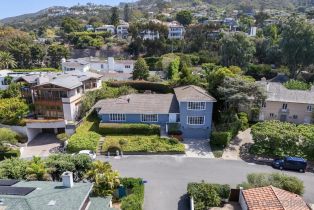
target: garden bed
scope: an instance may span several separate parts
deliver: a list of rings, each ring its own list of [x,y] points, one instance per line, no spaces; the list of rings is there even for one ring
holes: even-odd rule
[[[108,151],[113,152],[117,150],[123,151],[125,155],[126,154],[139,154],[152,153],[179,154],[184,154],[185,150],[184,144],[180,143],[177,139],[171,138],[162,138],[156,135],[152,135],[150,136],[108,136],[105,138],[105,142],[102,148],[102,152],[107,153]]]

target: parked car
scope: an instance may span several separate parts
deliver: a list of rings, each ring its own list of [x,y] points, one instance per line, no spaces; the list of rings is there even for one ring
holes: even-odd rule
[[[77,154],[85,154],[89,156],[92,160],[95,160],[96,158],[96,153],[90,150],[82,150]]]
[[[307,160],[304,159],[299,157],[286,157],[282,159],[276,159],[272,162],[272,166],[281,170],[285,169],[288,170],[296,170],[300,172],[305,172],[307,167]]]

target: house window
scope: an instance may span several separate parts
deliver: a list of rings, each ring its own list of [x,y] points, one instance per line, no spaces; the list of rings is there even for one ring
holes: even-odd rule
[[[205,121],[205,117],[203,116],[188,116],[187,118],[189,126],[190,125],[204,125]]]
[[[101,64],[101,69],[104,69],[104,64]]]
[[[141,121],[144,122],[157,122],[158,120],[158,115],[156,114],[142,114],[141,117]]]
[[[109,117],[109,121],[117,122],[121,122],[126,121],[126,115],[124,114],[110,114]]]
[[[283,110],[287,110],[287,104],[285,102],[282,106],[282,108]]]
[[[266,102],[262,102],[262,108],[266,108]]]
[[[298,119],[298,115],[293,115],[293,119]]]
[[[312,105],[308,105],[307,108],[307,109],[308,112],[312,112],[313,110],[313,109]]]
[[[188,102],[188,110],[205,110],[205,102]]]
[[[125,65],[125,68],[128,69],[130,68],[130,65]]]
[[[273,118],[274,117],[274,113],[270,113],[270,117]]]

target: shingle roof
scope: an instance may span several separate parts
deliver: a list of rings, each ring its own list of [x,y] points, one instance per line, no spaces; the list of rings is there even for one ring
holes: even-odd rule
[[[37,189],[25,196],[4,195],[0,195],[0,199],[4,202],[2,206],[7,207],[4,209],[17,210],[57,210],[61,209],[74,210],[78,210],[85,200],[89,194],[91,190],[93,185],[90,183],[75,183],[72,188],[64,188],[61,182],[30,181],[28,182],[20,182],[12,186],[15,187],[34,187]],[[49,205],[47,204],[52,201],[56,201],[54,205]]]
[[[123,96],[119,98],[115,99],[107,99],[98,101],[94,107],[96,108],[100,108],[99,114],[121,113],[130,114],[160,114],[179,113],[178,103],[175,96],[172,94],[130,94],[132,95]]]
[[[179,102],[180,101],[203,101],[216,102],[216,99],[207,93],[207,91],[199,87],[192,85],[187,85],[189,86],[185,86],[174,88],[174,91]]]
[[[90,197],[90,201],[91,203],[88,209],[89,210],[115,210],[114,208],[110,208],[109,205],[111,201],[112,198],[113,197],[109,196],[105,198],[101,197]]]
[[[242,193],[248,207],[248,210],[309,210],[309,208],[305,202],[300,196],[284,190],[271,186],[255,188],[252,189],[244,190],[243,189]]]
[[[266,101],[270,101],[287,102],[297,103],[314,104],[314,91],[310,90],[292,90],[288,89],[281,84],[282,83],[266,82],[260,82],[264,87],[267,93],[267,97]]]

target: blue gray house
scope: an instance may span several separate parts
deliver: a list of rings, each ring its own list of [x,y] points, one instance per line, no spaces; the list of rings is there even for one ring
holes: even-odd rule
[[[196,86],[190,85],[188,86],[179,87],[174,89],[175,94],[132,94],[114,99],[107,99],[99,101],[94,107],[98,113],[102,123],[140,123],[159,124],[166,127],[168,123],[179,123],[184,138],[195,138],[200,139],[209,138],[211,132],[213,103],[217,101],[203,89]]]

